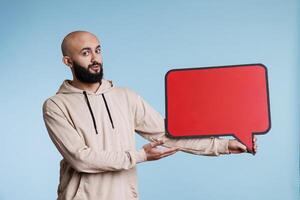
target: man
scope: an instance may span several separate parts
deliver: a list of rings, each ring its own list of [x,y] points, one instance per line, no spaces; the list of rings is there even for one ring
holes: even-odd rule
[[[58,200],[126,200],[138,198],[136,171],[136,164],[152,160],[157,160],[175,153],[179,150],[200,155],[215,155],[246,152],[246,147],[237,141],[233,140],[215,138],[193,139],[170,139],[165,136],[164,121],[163,117],[157,112],[138,95],[130,89],[115,87],[111,81],[103,79],[103,69],[100,43],[96,36],[88,32],[82,31],[76,31],[67,35],[62,43],[63,62],[72,70],[73,80],[65,80],[59,89],[56,95],[46,100],[43,106],[43,116],[50,137],[63,157],[60,166],[60,183],[58,189]],[[135,131],[151,142],[139,150],[135,150]],[[161,145],[166,148],[157,148]]]

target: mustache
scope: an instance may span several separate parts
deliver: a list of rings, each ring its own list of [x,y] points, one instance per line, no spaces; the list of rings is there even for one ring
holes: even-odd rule
[[[95,60],[92,64],[88,65],[88,69],[89,68],[93,66],[99,66],[102,70],[103,64],[96,61]]]

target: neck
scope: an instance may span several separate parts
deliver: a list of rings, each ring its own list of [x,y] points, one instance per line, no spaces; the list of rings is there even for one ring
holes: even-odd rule
[[[75,87],[80,89],[83,90],[91,92],[96,93],[96,92],[100,86],[101,84],[101,82],[91,83],[85,83],[78,81],[80,80],[74,79],[69,83]]]

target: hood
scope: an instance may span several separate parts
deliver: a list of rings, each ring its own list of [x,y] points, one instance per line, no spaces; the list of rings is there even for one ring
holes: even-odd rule
[[[101,84],[96,93],[91,92],[83,90],[80,89],[75,87],[70,84],[70,80],[65,80],[58,90],[57,94],[73,94],[77,93],[79,94],[83,94],[86,100],[87,105],[89,109],[93,122],[96,134],[98,134],[97,125],[93,111],[89,99],[88,94],[101,95],[104,103],[113,129],[114,129],[114,125],[110,111],[104,94],[105,93],[111,90],[113,87],[112,81],[107,81],[109,80],[102,79]]]
[[[70,84],[70,80],[65,80],[60,87],[57,93],[57,94],[61,93],[66,94],[75,93],[79,93],[83,94],[83,91],[85,90],[82,90],[73,86]],[[101,85],[100,86],[96,92],[97,93],[89,92],[91,91],[86,91],[87,94],[101,94],[105,93],[110,90],[114,87],[112,81],[108,80],[102,79]]]

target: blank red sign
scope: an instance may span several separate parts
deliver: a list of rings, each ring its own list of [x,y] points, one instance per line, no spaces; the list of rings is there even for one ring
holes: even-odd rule
[[[253,134],[262,134],[267,132],[270,128],[270,119],[269,104],[267,70],[265,66],[261,64],[246,65],[184,69],[177,69],[171,70],[167,73],[165,78],[166,84],[166,128],[169,135],[175,137],[214,136],[232,135],[245,145],[249,152],[253,152]]]

